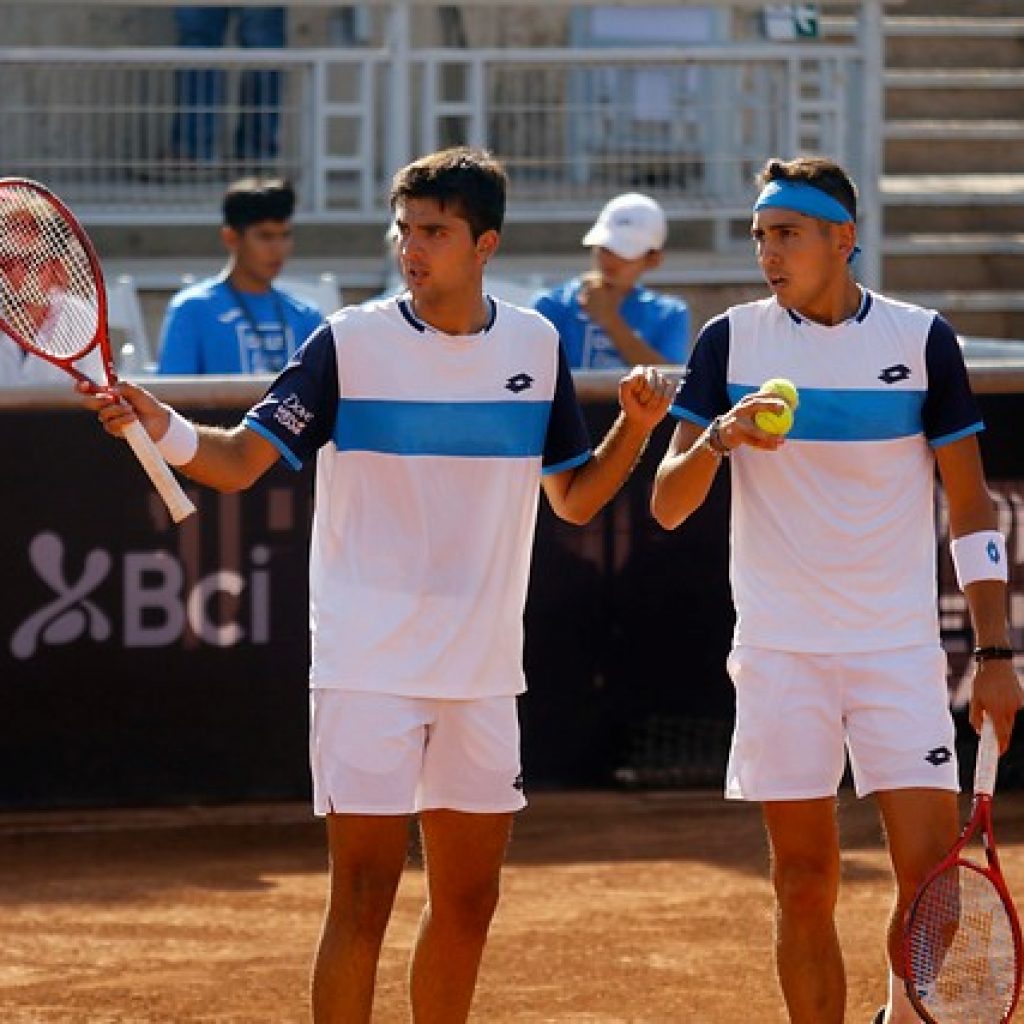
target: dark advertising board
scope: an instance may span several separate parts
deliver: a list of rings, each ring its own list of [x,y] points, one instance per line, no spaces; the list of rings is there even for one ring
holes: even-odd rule
[[[307,795],[307,551],[312,502],[312,475],[278,466],[247,493],[227,496],[189,485],[200,514],[174,527],[127,448],[109,440],[88,415],[65,404],[0,407],[6,443],[0,453],[6,487],[0,601],[0,808],[302,798]],[[525,773],[531,785],[718,784],[732,716],[732,693],[724,668],[733,620],[727,577],[728,479],[722,472],[705,506],[680,529],[667,534],[652,521],[648,509],[652,475],[672,429],[662,425],[626,488],[597,520],[582,529],[560,522],[542,504],[526,618],[528,692],[522,703]],[[989,428],[983,444],[1011,554],[1013,637],[1019,645],[1024,618],[1024,459],[1018,439],[1024,400],[1018,393],[981,396]],[[954,586],[944,543],[940,546],[941,621],[951,658],[951,693],[962,703],[969,636],[964,601]],[[250,398],[204,407],[200,395],[186,411],[204,421],[233,422]],[[608,397],[585,404],[593,433],[600,437],[615,412]]]

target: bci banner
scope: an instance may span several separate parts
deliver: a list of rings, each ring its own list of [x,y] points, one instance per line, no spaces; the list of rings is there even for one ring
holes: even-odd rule
[[[312,506],[312,474],[278,466],[246,494],[226,495],[188,486],[199,513],[175,528],[129,451],[113,443],[81,411],[2,411],[8,443],[0,454],[8,487],[0,552],[4,578],[0,615],[0,808],[290,798],[307,796],[307,549]],[[597,520],[584,529],[561,523],[542,504],[526,621],[529,692],[521,705],[527,782],[536,785],[592,785],[625,782],[718,784],[731,722],[733,693],[724,668],[733,622],[727,577],[728,483],[722,472],[705,506],[678,531],[664,533],[648,515],[650,480],[672,429],[664,424],[627,487]],[[1015,644],[1024,626],[1024,472],[1014,433],[1024,398],[993,395],[982,402],[990,425],[984,444],[1012,560]],[[944,545],[940,549],[940,615],[951,663],[951,699],[964,703],[970,628]],[[586,407],[594,436],[600,436],[615,412],[609,403]],[[235,413],[190,411],[198,420],[234,422]]]

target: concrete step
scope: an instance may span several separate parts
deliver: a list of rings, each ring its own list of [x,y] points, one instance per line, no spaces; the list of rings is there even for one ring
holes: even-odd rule
[[[951,18],[965,15],[965,10],[969,10],[971,16],[977,18],[1003,18],[1019,16],[1021,12],[1020,0],[902,0],[896,9],[901,17],[936,17]]]
[[[932,290],[905,290],[893,289],[891,294],[927,308],[936,308],[962,312],[981,313],[985,312],[1008,313],[1024,313],[1024,292],[1003,290],[996,291]]]
[[[991,40],[1013,39],[1024,34],[1024,18],[1018,16],[1000,17],[944,16],[926,17],[897,15],[886,16],[883,20],[884,35],[887,41],[898,39],[929,39],[956,38],[964,41],[976,38],[987,38]],[[848,14],[823,14],[820,19],[821,35],[831,39],[852,39],[857,31],[857,18]]]
[[[1024,120],[1010,119],[953,119],[922,118],[918,119],[895,119],[887,122],[883,128],[884,138],[892,140],[978,141],[983,142],[994,140],[1002,142],[1024,140]]]
[[[1013,339],[1024,339],[1024,297],[1021,293],[944,291],[922,290],[918,291],[890,292],[897,297],[940,312],[951,322],[961,336]]]
[[[926,68],[917,67],[908,69],[889,69],[884,72],[885,85],[890,88],[936,89],[945,91],[966,90],[1014,90],[1024,88],[1024,70],[986,67],[958,68]]]
[[[1024,279],[1024,251],[974,253],[957,251],[907,252],[892,253],[883,246],[882,279],[887,289],[895,291],[906,291],[924,289],[948,289],[980,293],[991,292],[1018,294],[1024,302],[1024,290],[1020,287]]]
[[[984,127],[994,122],[978,122],[959,130],[944,132],[939,122],[913,121],[893,121],[886,124],[883,151],[884,168],[891,174],[925,174],[938,166],[950,173],[1010,173],[1024,166],[1024,122],[1003,122],[1000,127],[988,130]]]
[[[885,22],[885,43],[886,65],[891,70],[941,68],[955,69],[988,68],[1008,70],[1021,67],[1024,62],[1024,18],[981,19],[977,18],[951,18],[945,19],[893,18]]]
[[[953,119],[1017,119],[1024,108],[1024,70],[1001,68],[916,69],[889,69],[884,74],[886,119],[925,119],[938,116]]]
[[[1024,205],[1024,173],[1001,173],[993,174],[979,173],[921,174],[886,174],[881,177],[880,186],[883,202],[890,204],[903,204],[921,207],[928,206],[982,205],[1003,206]]]
[[[893,202],[886,205],[883,212],[884,230],[888,236],[911,234],[924,230],[942,233],[1024,232],[1024,202],[1017,206],[995,205],[973,205],[969,197],[946,206],[920,205],[908,196],[902,203]]]
[[[896,15],[884,18],[884,30],[887,38],[932,38],[951,37],[963,41],[972,38],[1004,39],[1024,36],[1024,17],[1015,16],[1011,17],[942,16],[922,17]],[[1014,9],[1020,11],[1020,5],[1017,1]]]
[[[883,244],[885,254],[895,256],[918,255],[948,255],[952,254],[976,256],[997,255],[1024,255],[1024,233],[980,233],[928,233],[893,235],[886,237]]]

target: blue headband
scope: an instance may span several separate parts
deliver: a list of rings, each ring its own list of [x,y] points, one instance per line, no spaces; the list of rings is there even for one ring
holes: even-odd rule
[[[840,202],[821,190],[807,183],[779,180],[772,180],[766,184],[754,204],[753,211],[769,208],[779,208],[788,209],[805,215],[840,224],[853,222],[854,218]],[[856,245],[847,260],[851,262],[862,250]]]
[[[767,183],[755,202],[754,211],[767,208],[780,208],[789,209],[802,214],[836,223],[845,223],[854,221],[852,215],[840,202],[821,190],[811,185],[800,182],[774,180]]]

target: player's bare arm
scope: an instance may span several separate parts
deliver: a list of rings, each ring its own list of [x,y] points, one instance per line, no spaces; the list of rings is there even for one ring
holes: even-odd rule
[[[973,435],[936,449],[936,457],[949,508],[951,538],[962,538],[996,529],[997,518],[991,497],[985,484],[977,439]],[[1007,658],[987,658],[977,662],[973,683],[970,716],[972,724],[980,734],[983,715],[986,710],[992,718],[1002,752],[1008,748],[1016,714],[1024,702],[1012,660]],[[964,586],[964,593],[968,604],[977,648],[1010,648],[1006,583],[993,579],[981,579]]]
[[[650,434],[666,415],[676,388],[676,382],[653,367],[635,367],[619,384],[620,413],[590,460],[577,468],[546,477],[541,482],[552,508],[560,518],[578,525],[585,524],[616,494],[642,454]]]
[[[188,462],[176,464],[178,471],[194,481],[224,492],[240,491],[249,487],[278,460],[279,453],[269,441],[240,424],[230,429],[193,425],[198,438],[194,456]],[[141,388],[122,381],[114,389],[93,392],[86,386],[80,386],[86,406],[96,412],[105,431],[119,438],[128,424],[137,419],[152,439],[159,445],[165,440],[175,415],[172,409]]]
[[[760,411],[781,414],[787,406],[783,399],[760,393],[747,394],[728,411],[715,419],[710,427],[704,428],[689,421],[681,421],[676,428],[667,451],[656,473],[650,508],[656,521],[667,530],[676,528],[701,506],[706,498],[722,460],[736,448],[746,445],[768,452],[776,450],[784,443],[782,436],[768,433],[757,426],[753,420]]]

